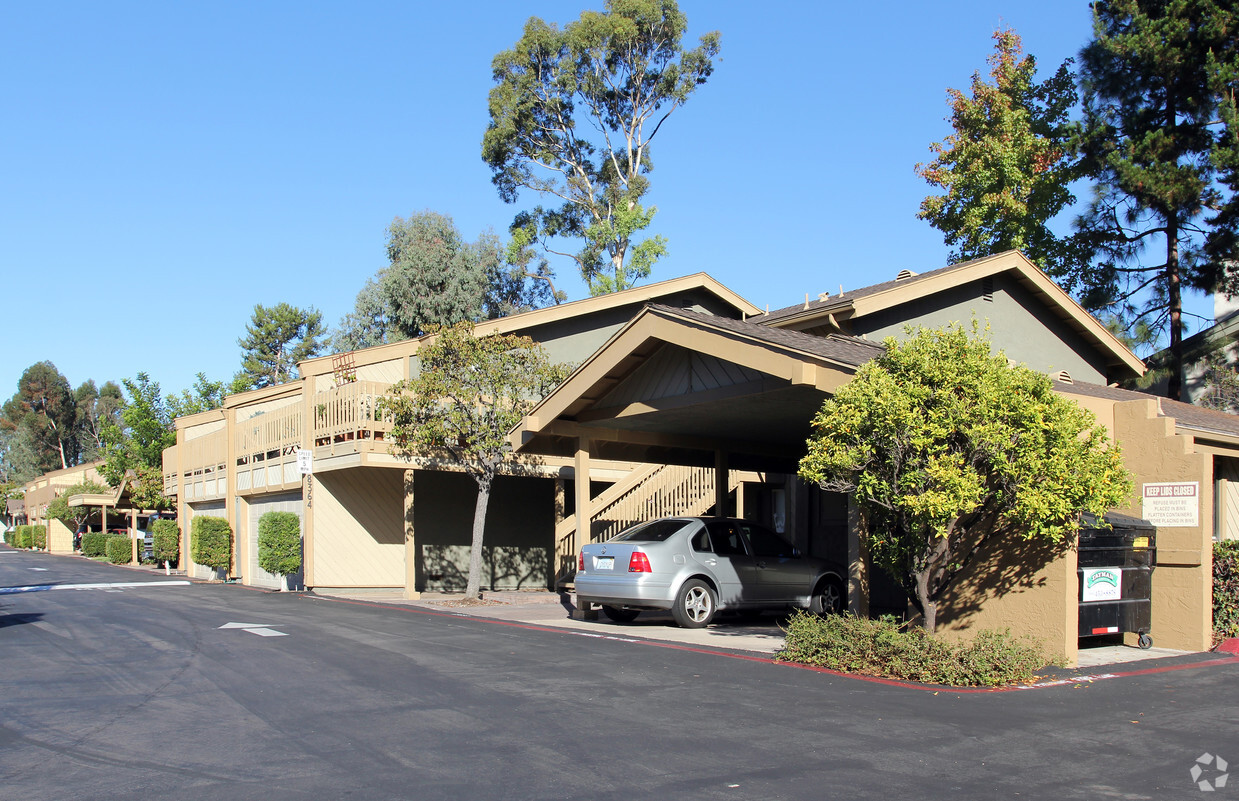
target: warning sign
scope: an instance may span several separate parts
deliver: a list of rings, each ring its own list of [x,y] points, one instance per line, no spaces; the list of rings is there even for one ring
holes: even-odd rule
[[[1158,527],[1195,527],[1199,525],[1199,482],[1169,482],[1167,483],[1147,483],[1143,485],[1142,517]]]

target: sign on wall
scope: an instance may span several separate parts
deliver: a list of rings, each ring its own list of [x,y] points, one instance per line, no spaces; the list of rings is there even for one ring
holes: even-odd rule
[[[301,449],[299,448],[296,453],[298,471],[302,475],[312,475],[313,469],[313,451],[310,449]]]
[[[1094,568],[1092,569],[1083,569],[1081,577],[1082,585],[1082,602],[1121,600],[1121,568]]]
[[[1142,517],[1158,527],[1199,527],[1199,482],[1164,482],[1143,484]]]

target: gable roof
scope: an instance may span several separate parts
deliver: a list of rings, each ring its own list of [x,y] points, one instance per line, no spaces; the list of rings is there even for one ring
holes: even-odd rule
[[[1143,375],[1144,363],[1111,332],[1078,304],[1039,268],[1018,251],[1009,252],[952,265],[920,274],[905,272],[903,277],[835,295],[823,294],[816,300],[759,315],[751,321],[776,327],[804,328],[826,324],[838,328],[838,322],[874,314],[917,299],[952,289],[966,283],[1002,273],[1008,274],[1043,302],[1047,308],[1100,352],[1109,366],[1121,368],[1133,376]]]
[[[713,295],[735,310],[736,314],[751,317],[762,312],[759,308],[706,273],[697,273],[606,294],[558,304],[476,323],[474,330],[477,335],[518,332],[543,325],[625,306],[637,306],[695,290],[701,290]],[[423,337],[361,349],[354,352],[358,364],[387,360],[416,349]],[[329,354],[302,361],[298,366],[301,377],[320,374],[330,370],[332,357],[339,354]]]
[[[882,345],[845,335],[818,336],[653,304],[646,306],[524,419],[508,438],[514,449],[525,453],[569,454],[575,437],[589,438],[606,458],[689,463],[722,447],[735,457],[737,466],[747,458],[793,470],[821,401],[853,377],[859,366],[884,352]]]

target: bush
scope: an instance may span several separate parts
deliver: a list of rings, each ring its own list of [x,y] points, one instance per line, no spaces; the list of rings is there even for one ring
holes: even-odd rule
[[[934,684],[961,686],[993,686],[1030,681],[1047,663],[1039,646],[1029,638],[1015,638],[1008,632],[983,631],[969,642],[955,644],[936,638],[919,628],[903,631],[893,619],[871,620],[849,615],[816,616],[799,610],[790,618],[785,646],[776,656],[780,660],[800,663],[846,672]]]
[[[109,562],[116,565],[127,564],[132,561],[132,541],[127,537],[114,535],[106,537],[106,555]]]
[[[232,531],[227,521],[221,518],[206,516],[198,516],[193,519],[191,526],[191,553],[193,561],[199,564],[219,570],[228,570],[231,562],[231,541]]]
[[[31,525],[32,547],[43,549],[47,549],[47,528],[43,525]]]
[[[113,538],[115,535],[102,532],[87,532],[82,535],[81,540],[81,551],[84,556],[95,558],[106,556],[106,548],[108,539]]]
[[[156,562],[163,563],[174,563],[179,562],[180,528],[174,520],[158,519],[150,522],[148,528],[152,537],[152,555]]]
[[[33,547],[34,539],[33,529],[37,526],[29,525],[23,525],[17,528],[17,534],[15,542],[17,548],[21,548],[28,549]]]
[[[1239,539],[1214,543],[1213,556],[1213,625],[1215,636],[1220,639],[1239,637]]]
[[[302,557],[302,545],[300,533],[300,520],[295,513],[289,512],[271,511],[262,515],[258,524],[258,561],[261,568],[269,573],[285,576],[297,573],[301,567]]]

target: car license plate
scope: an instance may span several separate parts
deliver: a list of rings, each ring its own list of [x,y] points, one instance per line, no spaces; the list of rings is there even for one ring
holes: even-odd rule
[[[602,557],[594,556],[594,570],[613,570],[614,556],[608,556]]]

